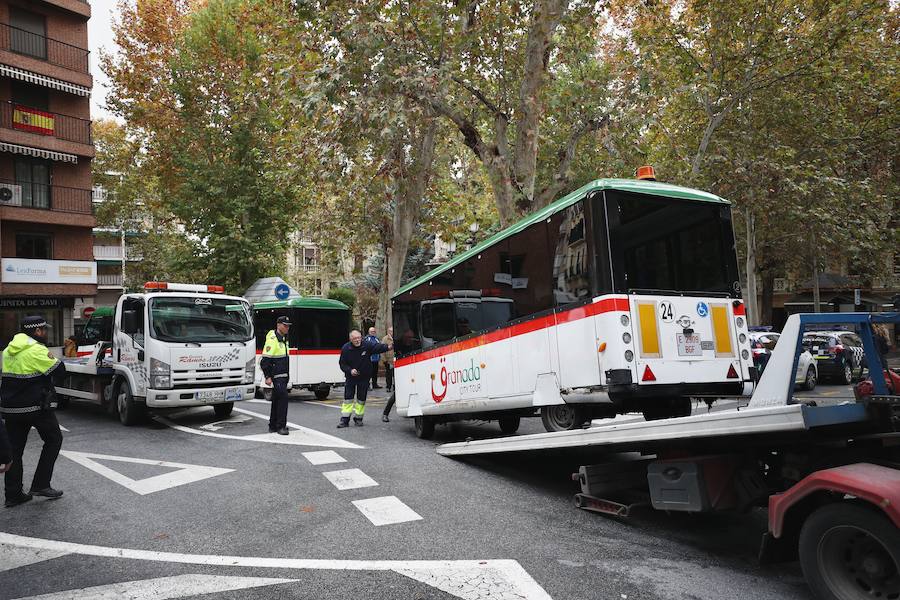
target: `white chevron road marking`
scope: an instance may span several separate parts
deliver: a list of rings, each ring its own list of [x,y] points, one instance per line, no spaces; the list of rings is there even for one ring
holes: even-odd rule
[[[214,593],[269,586],[293,582],[297,580],[286,579],[199,575],[181,575],[177,576],[125,582],[26,597],[18,600],[70,600],[74,598],[81,600],[170,600]]]

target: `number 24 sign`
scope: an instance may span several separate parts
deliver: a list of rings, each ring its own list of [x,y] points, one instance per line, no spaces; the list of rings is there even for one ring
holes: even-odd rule
[[[671,302],[667,301],[659,302],[659,317],[662,322],[672,322],[674,318],[673,306]]]

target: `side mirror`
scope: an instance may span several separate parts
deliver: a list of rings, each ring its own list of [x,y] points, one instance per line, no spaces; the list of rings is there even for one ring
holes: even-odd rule
[[[140,331],[140,319],[138,311],[134,310],[126,310],[122,312],[121,325],[121,330],[128,335],[132,335]]]

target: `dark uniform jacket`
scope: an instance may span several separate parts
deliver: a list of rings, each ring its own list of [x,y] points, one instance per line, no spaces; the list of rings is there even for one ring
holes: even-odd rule
[[[359,347],[354,346],[351,342],[345,343],[341,350],[339,364],[347,379],[355,381],[366,380],[371,378],[373,363],[371,357],[372,353],[380,353],[385,352],[389,349],[387,345],[363,339]],[[350,374],[353,369],[357,370],[359,374],[355,377]]]
[[[54,387],[54,382],[65,376],[65,365],[57,359],[49,357],[48,349],[40,342],[23,333],[18,333],[3,353],[2,382],[0,382],[0,410],[5,416],[30,413],[56,408],[57,404]]]

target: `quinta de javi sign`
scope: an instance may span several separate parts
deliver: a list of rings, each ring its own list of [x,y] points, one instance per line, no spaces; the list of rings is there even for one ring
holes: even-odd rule
[[[432,374],[431,377],[432,382],[431,389],[432,398],[435,403],[440,403],[446,396],[450,385],[459,386],[459,391],[460,395],[475,393],[481,391],[481,371],[485,366],[484,364],[478,365],[474,364],[474,359],[470,359],[470,364],[467,368],[448,371],[445,364],[446,358],[440,358],[441,367],[438,375]],[[435,387],[436,381],[440,387],[436,390]]]

